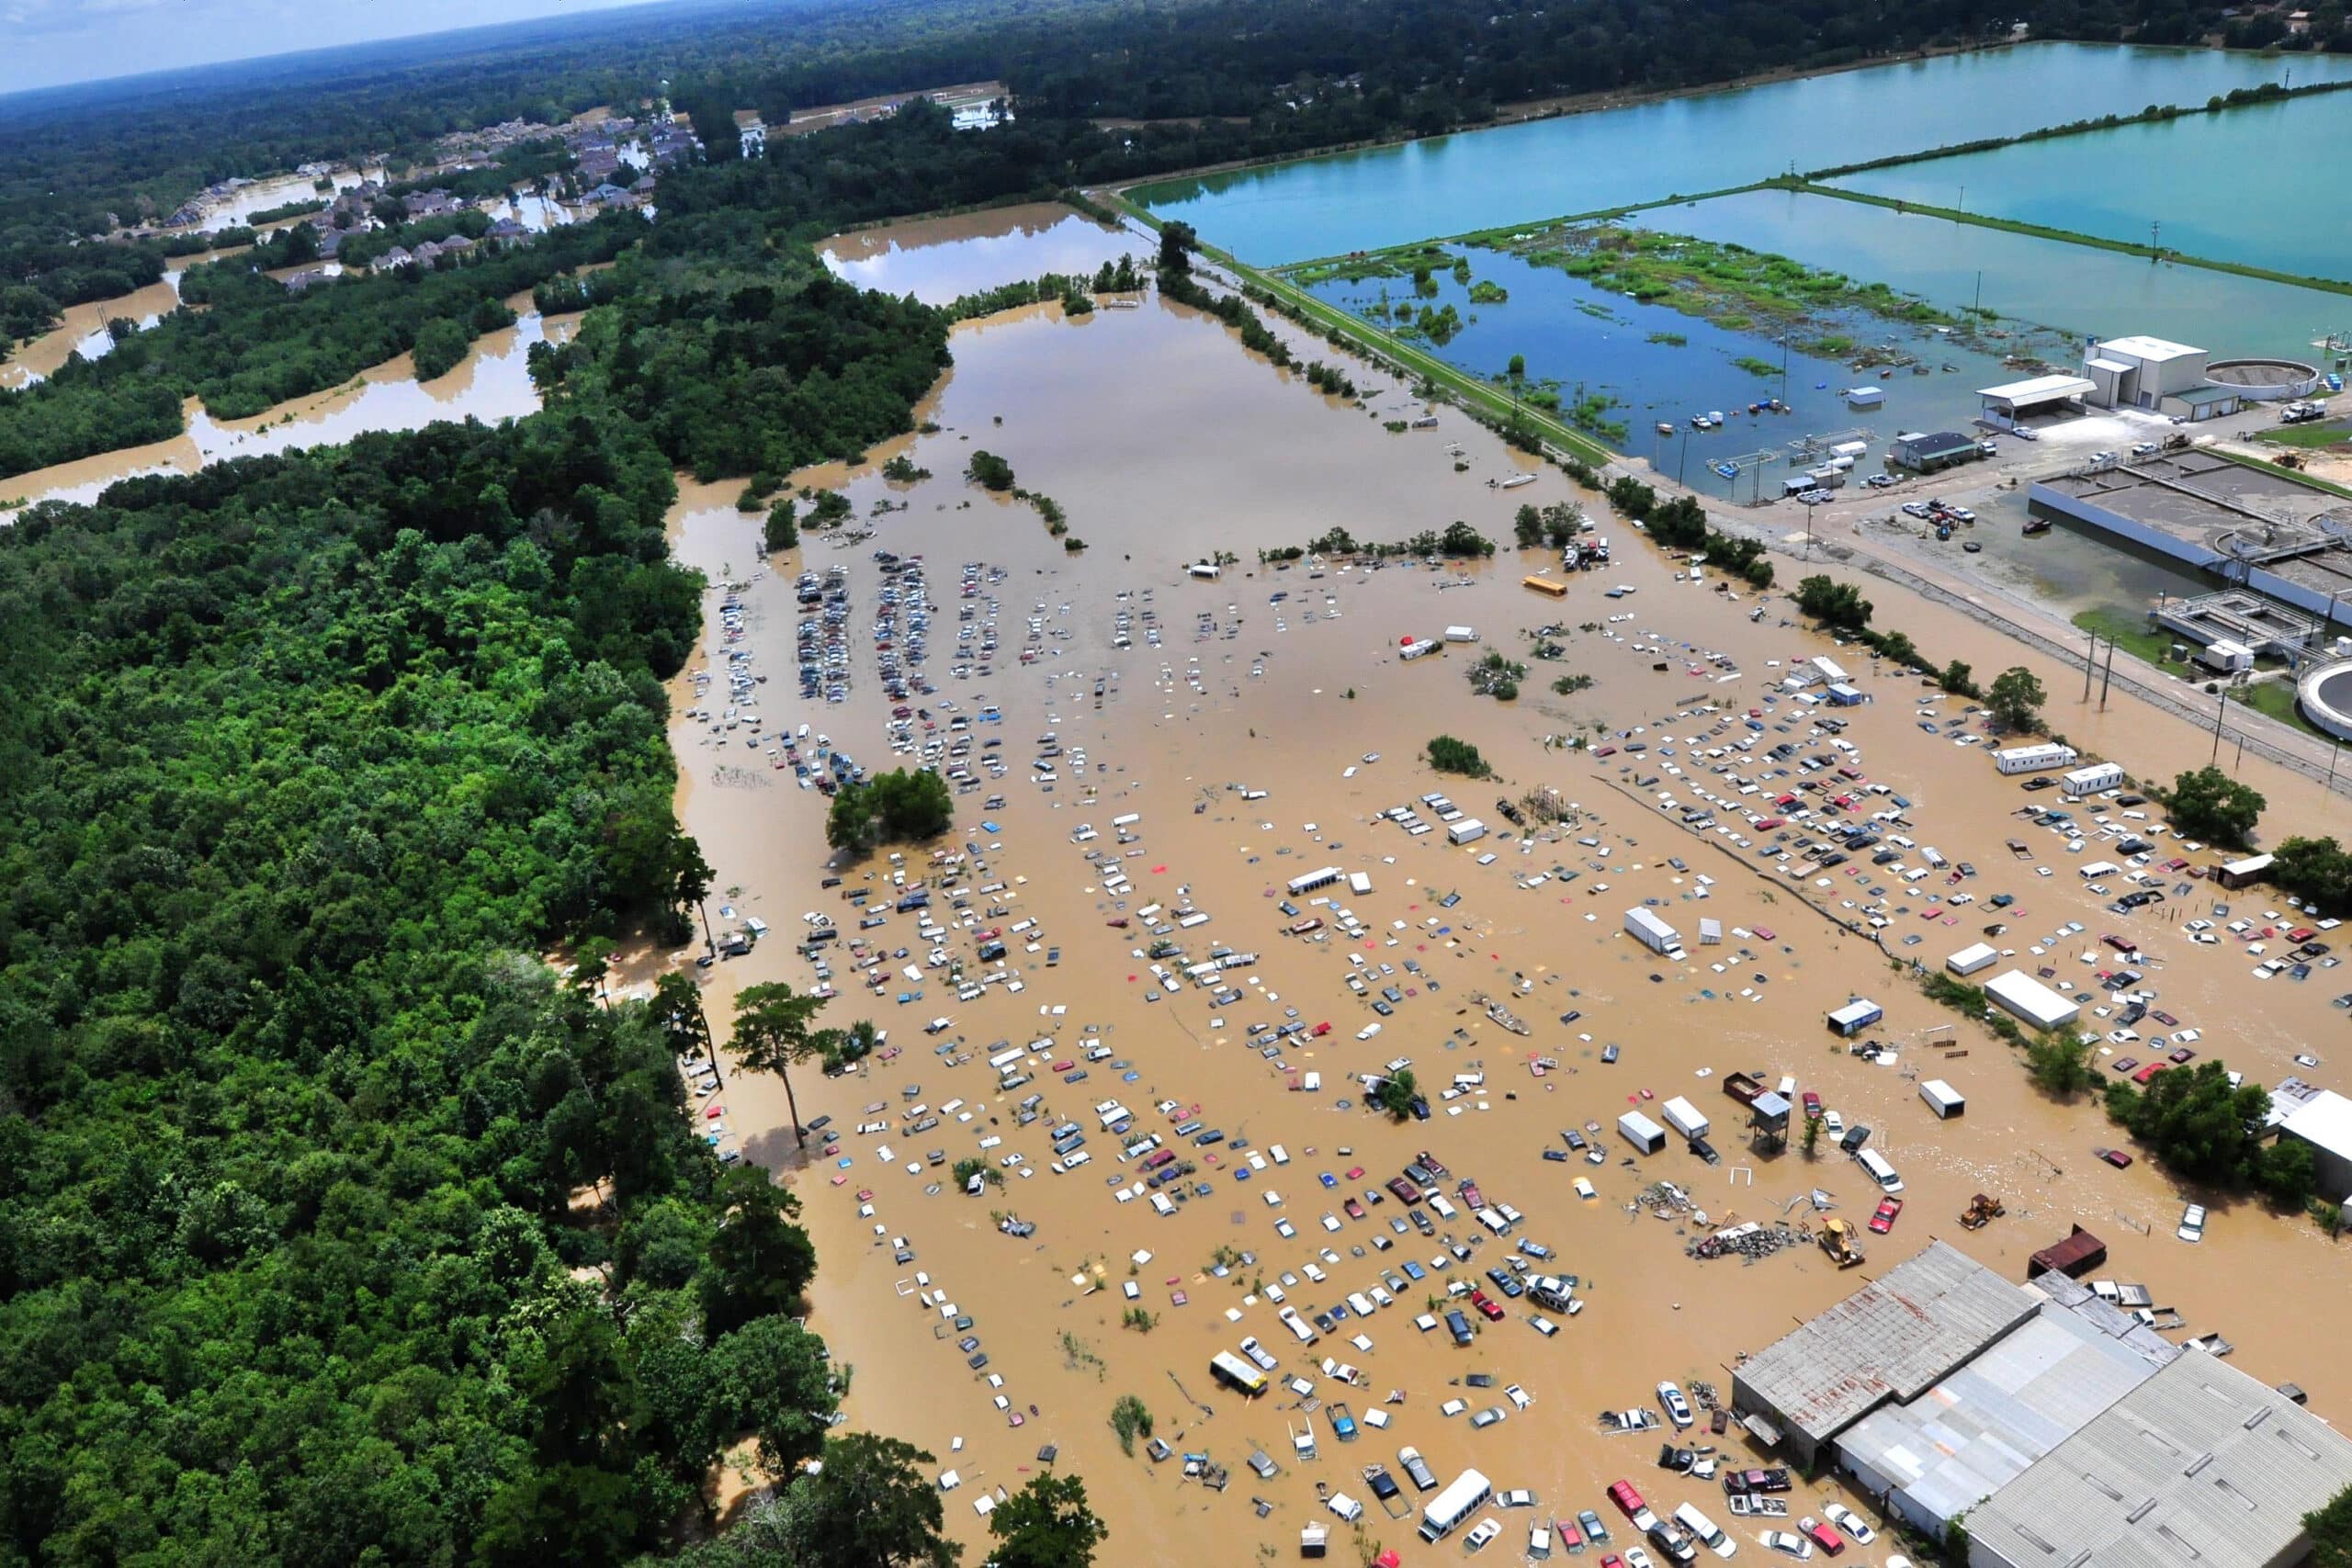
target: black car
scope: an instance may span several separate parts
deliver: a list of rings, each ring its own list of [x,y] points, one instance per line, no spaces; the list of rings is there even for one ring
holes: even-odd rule
[[[1871,1136],[1871,1129],[1866,1124],[1856,1123],[1849,1127],[1838,1141],[1841,1151],[1851,1154],[1862,1148]]]
[[[1432,1115],[1430,1104],[1426,1098],[1417,1094],[1409,1100],[1409,1109],[1414,1118],[1419,1121],[1429,1121]]]

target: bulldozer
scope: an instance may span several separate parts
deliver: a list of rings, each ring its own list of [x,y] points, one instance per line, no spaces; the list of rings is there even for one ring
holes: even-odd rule
[[[1962,1228],[1972,1231],[1981,1229],[1993,1219],[2003,1215],[2006,1212],[2003,1203],[1997,1198],[1981,1192],[1973,1195],[1967,1210],[1961,1214],[1959,1222]]]
[[[1854,1240],[1855,1234],[1849,1223],[1842,1218],[1830,1218],[1824,1222],[1817,1238],[1822,1249],[1841,1269],[1860,1266],[1865,1260],[1864,1255]]]

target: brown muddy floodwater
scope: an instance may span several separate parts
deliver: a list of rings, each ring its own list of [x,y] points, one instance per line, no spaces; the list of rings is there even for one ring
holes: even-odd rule
[[[944,305],[962,294],[1048,273],[1092,275],[1102,265],[1127,253],[1146,260],[1152,247],[1148,239],[1097,222],[1057,203],[1035,203],[847,232],[822,243],[819,251],[832,270],[846,280],[895,296],[911,294],[924,304]]]
[[[529,347],[543,339],[561,343],[577,325],[577,312],[547,319],[526,312],[511,327],[480,336],[465,359],[440,378],[420,383],[408,355],[372,367],[342,388],[291,400],[251,420],[216,421],[192,398],[187,407],[187,431],[176,438],[115,451],[0,480],[0,502],[6,509],[51,499],[87,503],[121,478],[161,472],[192,472],[209,462],[340,443],[369,431],[417,429],[433,423],[473,418],[492,422],[534,412],[539,404],[526,367]],[[525,293],[509,300],[510,307],[527,312],[531,299]]]
[[[712,1136],[786,1175],[821,1251],[811,1322],[854,1372],[850,1421],[921,1444],[960,1478],[946,1505],[957,1535],[985,1538],[973,1501],[1023,1483],[1045,1444],[1086,1478],[1119,1562],[1239,1562],[1320,1521],[1316,1483],[1367,1499],[1361,1469],[1414,1445],[1445,1480],[1470,1464],[1567,1517],[1621,1474],[1651,1486],[1654,1442],[1599,1435],[1596,1412],[1648,1402],[1661,1378],[1727,1383],[1732,1363],[1938,1235],[2018,1280],[2028,1254],[2083,1223],[2110,1242],[2110,1271],[2233,1341],[2246,1371],[2304,1384],[2323,1416],[2352,1412],[2352,1382],[2319,1334],[2346,1264],[2310,1225],[2225,1201],[2197,1249],[2172,1236],[2184,1193],[2147,1162],[2113,1171],[2090,1155],[2115,1137],[2092,1102],[2048,1102],[1992,1037],[1928,1004],[1897,966],[1939,964],[1997,919],[2014,964],[2097,993],[2097,933],[2126,924],[2150,952],[2146,983],[2212,1055],[2267,1082],[2290,1071],[2338,1088],[2334,971],[2255,984],[2250,955],[2182,934],[2202,894],[2125,919],[2103,912],[2063,840],[2007,815],[2024,800],[1942,702],[1793,624],[1787,600],[1692,582],[1555,471],[1505,491],[1522,461],[1450,410],[1433,432],[1383,429],[1419,408],[1374,373],[1366,413],[1249,355],[1223,326],[1158,300],[1072,321],[1046,308],[967,323],[925,415],[940,427],[805,481],[844,485],[859,522],[763,569],[729,484],[689,491],[674,521],[679,558],[740,584],[741,631],[712,616],[702,672],[748,653],[752,694],[679,682],[683,817],[718,871],[715,919],[764,919],[767,942],[707,973],[715,1024],[742,985],[820,978],[794,950],[808,913],[838,922],[829,1024],[868,1016],[888,1032],[885,1055],[845,1079],[796,1079],[803,1117],[830,1116],[839,1147],[802,1163],[775,1081],[729,1073]],[[1792,660],[1842,658],[1872,703],[1843,711],[1852,768],[1912,802],[1904,832],[1979,874],[1962,885],[1852,865],[1801,882],[1723,836],[1687,831],[1676,807],[1739,795],[1718,764],[1760,781],[1779,739],[1828,749],[1778,686]],[[1685,1245],[1717,1224],[1809,1219],[1813,1187],[1859,1225],[1876,1193],[1841,1156],[1751,1155],[1719,1082],[1734,1068],[1797,1076],[1902,1169],[1908,1209],[1854,1275],[1804,1246],[1751,1263],[1689,1259]],[[689,715],[734,703],[815,760],[820,733],[870,769],[910,765],[958,718],[973,721],[952,842],[835,868],[826,862],[823,795],[797,786],[774,741]],[[1585,504],[1616,555],[1556,604],[1518,585],[1550,551],[1455,570],[1257,568],[1255,552],[1343,526],[1386,539],[1461,519],[1500,539],[1521,502]],[[1588,1303],[1545,1338],[1518,1299],[1464,1351],[1414,1322],[1532,1238]],[[896,753],[876,656],[881,548],[922,560],[931,611],[927,695]],[[2052,726],[2147,775],[2206,761],[2194,730],[2120,702],[2099,716],[2052,676]],[[1218,1131],[1171,1218],[1157,1216],[1093,1107],[1115,1097],[1143,1134],[1194,1118]],[[1415,1235],[1380,1186],[1422,1148],[1527,1216],[1507,1241],[1460,1217]],[[848,587],[846,699],[797,698],[794,577],[838,566]],[[1985,672],[2019,660],[1985,627],[1871,581],[1880,621]],[[1295,1461],[1289,1434],[1311,1419],[1285,1384],[1250,1403],[1212,1382],[1207,1359],[1248,1335],[1310,1382],[1318,1459]],[[1638,1162],[1611,1129],[1626,1108],[1683,1094],[1713,1120],[1718,1168],[1674,1146]],[[1233,1473],[1222,1495],[1118,1448],[1106,1419],[1120,1394],[1140,1396],[1177,1453],[1205,1451]],[[1196,963],[1216,944],[1255,956],[1223,972],[1233,997],[1158,984],[1145,928],[1184,908],[1211,918],[1173,933]],[[1464,671],[1486,649],[1520,660],[1547,621],[1567,650],[1510,705],[1470,695]],[[1068,556],[1037,518],[960,478],[978,446],[1063,506],[1086,551]],[[1308,1313],[1395,1274],[1407,1288],[1306,1351],[1278,1322],[1272,1290]],[[1403,1056],[1436,1105],[1430,1122],[1395,1125],[1360,1111],[1355,1076]],[[1379,818],[1441,790],[1493,830],[1461,849]],[[1712,917],[1724,939],[1670,963],[1621,934],[1624,910],[1646,900],[1690,939]],[[1822,1015],[1859,992],[1883,1003],[1887,1062],[1849,1055]],[[1569,825],[1519,840],[1492,807],[1544,784],[1575,806]],[[1416,755],[1441,731],[1477,743],[1502,781],[1438,777]],[[1283,883],[1325,864],[1371,877],[1295,900],[1324,929],[1289,937]],[[922,275],[960,293],[1026,273],[926,254]],[[2281,821],[2317,809],[2318,789],[2246,764]],[[933,884],[942,935],[889,908],[896,875]],[[1481,645],[1400,663],[1399,637],[1475,626]],[[996,983],[959,1001],[951,968],[978,978],[982,931],[1012,945]],[[1483,1432],[1441,1406],[1498,1404],[1516,1382],[1534,1403]],[[1964,1120],[1935,1121],[1915,1080],[1940,1076],[1969,1098]],[[951,1189],[948,1167],[977,1154],[1004,1179],[978,1198]],[[1706,1214],[1657,1219],[1634,1200],[1664,1180]],[[1954,1222],[1974,1191],[2001,1195],[2008,1216],[1973,1235]],[[1091,1164],[1053,1174],[1052,1130],[1081,1126]],[[989,1056],[1035,1041],[1025,1085],[1002,1092]],[[1332,1400],[1389,1423],[1342,1445],[1327,1420]],[[1416,1520],[1373,1509],[1366,1539],[1408,1549]],[[1540,1157],[1593,1122],[1604,1164]],[[1219,548],[1242,558],[1219,581],[1188,580],[1184,565]],[[1570,734],[1645,750],[1603,758],[1544,743]],[[874,891],[871,931],[821,876]],[[902,450],[933,477],[892,485],[876,466]],[[1262,1054],[1252,1029],[1332,1024]],[[1522,1036],[1488,1019],[1483,995],[1528,1022]],[[1840,927],[1878,914],[1884,949]],[[1325,1374],[1323,1356],[1362,1368],[1361,1387]],[[1592,675],[1589,691],[1552,695],[1561,671]],[[989,1361],[967,1371],[960,1315]],[[1283,1469],[1263,1482],[1245,1467],[1256,1449]],[[1709,1506],[1710,1483],[1659,1486]]]

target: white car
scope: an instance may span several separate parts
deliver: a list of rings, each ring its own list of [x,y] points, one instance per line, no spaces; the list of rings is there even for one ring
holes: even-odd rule
[[[1768,1550],[1782,1553],[1799,1561],[1808,1560],[1813,1552],[1812,1542],[1792,1532],[1778,1530],[1761,1532],[1759,1539]]]
[[[1261,1343],[1253,1336],[1241,1340],[1239,1348],[1244,1355],[1262,1371],[1272,1371],[1278,1369],[1279,1363],[1276,1358],[1264,1348]]]
[[[1532,1491],[1524,1488],[1514,1488],[1497,1495],[1496,1500],[1498,1506],[1504,1507],[1524,1507],[1532,1506],[1536,1500]]]
[[[1876,1531],[1849,1508],[1837,1503],[1831,1503],[1825,1506],[1823,1512],[1826,1518],[1857,1544],[1862,1546],[1871,1545],[1876,1538]]]
[[[1465,1550],[1475,1552],[1488,1545],[1502,1533],[1502,1525],[1497,1520],[1489,1517],[1476,1526],[1464,1539]]]
[[[2192,1244],[2200,1243],[2206,1220],[2207,1212],[2204,1206],[2192,1203],[2186,1207],[2176,1233],[2179,1239]]]
[[[1687,1428],[1693,1424],[1694,1418],[1690,1403],[1678,1386],[1670,1382],[1661,1382],[1657,1387],[1657,1397],[1676,1429]]]
[[[1636,1545],[1627,1547],[1623,1556],[1628,1568],[1655,1568],[1655,1563],[1643,1547]]]
[[[1506,1387],[1504,1393],[1517,1409],[1523,1411],[1532,1406],[1532,1399],[1521,1385],[1514,1383]]]

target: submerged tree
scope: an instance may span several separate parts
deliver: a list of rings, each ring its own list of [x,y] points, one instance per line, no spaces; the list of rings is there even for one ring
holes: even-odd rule
[[[805,1152],[806,1143],[789,1076],[790,1068],[820,1056],[822,1046],[811,1025],[826,998],[796,994],[787,984],[774,982],[748,987],[738,998],[733,1040],[735,1052],[745,1068],[775,1073],[784,1083],[798,1144]]]

